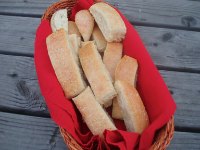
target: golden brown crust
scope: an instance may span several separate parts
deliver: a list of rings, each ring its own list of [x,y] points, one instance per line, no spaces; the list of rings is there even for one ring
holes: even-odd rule
[[[149,119],[143,103],[135,87],[123,81],[118,80],[118,81],[115,82],[115,87],[118,94],[118,102],[122,111],[123,116],[127,131],[140,133],[141,134],[146,127],[147,127],[149,123]]]
[[[107,42],[118,42],[122,41],[125,37],[126,31],[126,27],[121,17],[117,11],[114,8],[107,4],[103,2],[99,2],[91,6],[89,9],[99,27],[103,34]]]
[[[114,77],[117,64],[120,62],[122,55],[122,51],[123,47],[122,43],[107,43],[106,50],[104,52],[103,61],[106,67],[110,74],[113,81],[114,81]]]
[[[104,52],[104,51],[106,47],[107,42],[106,41],[102,33],[97,25],[95,25],[95,26],[92,33],[92,38],[95,42],[97,46],[98,51],[100,52]]]
[[[81,35],[74,21],[68,21],[68,34],[75,34],[80,37],[81,37]]]
[[[76,13],[75,20],[75,22],[84,40],[85,41],[89,41],[94,27],[94,19],[88,10],[80,10],[80,11]]]
[[[82,115],[82,116],[88,127],[93,134],[94,135],[98,135],[101,137],[103,137],[103,133],[105,129],[110,130],[116,130],[116,128],[112,121],[104,110],[101,106],[96,100],[89,86],[84,91],[77,96],[78,97],[73,98],[73,100],[76,106]]]
[[[57,31],[48,36],[46,40],[47,47],[49,56],[56,75],[62,87],[66,97],[69,98],[71,98],[79,94],[85,87],[85,83],[80,73],[79,67],[78,66],[76,62],[72,52],[70,49],[68,44],[67,43],[67,36],[65,31],[63,30],[65,29],[61,29]]]
[[[115,72],[115,81],[118,80],[122,80],[134,86],[136,85],[136,81],[138,65],[137,60],[131,57],[125,55],[120,61],[117,66]],[[116,103],[114,105],[113,103],[112,117],[114,118],[123,120],[123,116],[121,112],[123,112],[120,109],[119,105],[117,101],[112,101]]]
[[[97,50],[95,44],[90,42],[79,50],[79,56],[82,67],[87,79],[90,84],[96,98],[99,103],[103,105],[105,104],[109,104],[109,100],[110,102],[114,96],[115,98],[116,93],[112,83],[111,78],[105,66],[102,61],[101,57]]]
[[[125,81],[134,86],[135,86],[136,82],[136,80],[138,65],[137,60],[133,58],[126,55],[125,54],[117,66],[115,72],[115,81],[117,80],[121,80]]]

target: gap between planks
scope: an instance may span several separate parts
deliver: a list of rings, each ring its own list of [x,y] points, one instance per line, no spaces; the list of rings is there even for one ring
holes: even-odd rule
[[[16,56],[8,56],[0,55],[0,71],[1,69],[0,76],[0,108],[3,108],[6,112],[8,108],[8,110],[13,113],[18,113],[22,114],[27,111],[27,115],[33,115],[37,116],[41,113],[48,114],[48,110],[45,104],[44,99],[41,94],[38,84],[37,78],[34,67],[34,63],[33,58]],[[199,130],[199,108],[200,104],[198,99],[200,92],[198,89],[200,81],[200,74],[188,73],[175,72],[171,71],[172,72],[166,71],[160,71],[160,72],[177,104],[177,110],[175,116],[175,125],[180,129],[186,127],[191,127]],[[36,111],[38,113],[32,113]]]
[[[26,150],[47,149],[62,150],[60,149],[66,150],[66,146],[59,132],[59,128],[58,127],[51,119],[47,118],[36,117],[6,113],[2,112],[4,113],[0,113],[0,141],[1,149],[15,149]],[[185,149],[183,150],[192,149],[198,149],[200,148],[200,144],[199,142],[200,138],[200,134],[198,133],[180,132],[175,131],[174,136],[170,144],[168,149]]]
[[[134,21],[130,21],[131,24],[135,26],[153,27],[161,28],[170,29],[182,30],[189,31],[193,31],[200,32],[200,28],[196,27],[189,27],[189,28],[184,26],[172,25],[159,24],[147,22]],[[8,13],[0,12],[0,15],[9,16],[23,17],[36,18],[40,18],[43,16],[41,15],[35,14],[31,14],[15,13]]]
[[[160,70],[174,71],[183,72],[200,73],[199,62],[200,64],[200,54],[198,49],[200,48],[199,44],[200,40],[200,33],[191,31],[183,31],[171,29],[149,27],[135,26],[135,27],[153,59],[155,63]],[[11,17],[0,16],[0,20],[1,20],[3,24],[0,28],[0,31],[8,31],[4,32],[0,35],[0,54],[18,56],[34,57],[33,44],[34,46],[35,31],[40,21],[38,18],[15,17]],[[27,26],[24,32],[23,26],[26,22]],[[13,25],[15,28],[13,29]]]
[[[192,73],[196,73],[200,74],[200,70],[199,70],[188,68],[172,67],[164,66],[160,65],[156,65],[157,69],[160,70],[170,71],[183,72]],[[29,57],[34,58],[34,55],[29,53],[20,53],[14,52],[0,51],[0,54],[3,55],[18,56]]]
[[[105,0],[117,8],[135,25],[135,24],[147,26],[162,27],[181,29],[188,30],[199,31],[200,26],[199,17],[200,12],[199,10],[200,4],[198,0],[170,0],[166,1],[154,0],[133,0],[129,1],[119,0]],[[20,16],[29,17],[27,16],[34,17],[40,17],[48,6],[49,6],[53,3],[59,0],[45,0],[41,1],[37,0],[10,0],[8,1],[2,1],[0,4],[0,13],[4,15]]]

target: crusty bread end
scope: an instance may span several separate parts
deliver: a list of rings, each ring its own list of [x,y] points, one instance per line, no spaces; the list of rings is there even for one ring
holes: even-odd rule
[[[112,83],[111,78],[105,66],[102,61],[101,57],[97,50],[96,45],[95,47],[94,43],[91,42],[89,43],[81,48],[80,48],[79,52],[79,56],[82,67],[87,79],[90,84],[95,96],[97,100],[100,104],[105,105],[105,103],[107,108],[110,105],[106,105],[109,104],[113,104],[108,102],[112,100],[112,98],[116,96],[116,93]]]
[[[118,80],[123,80],[129,83],[134,86],[136,86],[136,81],[138,66],[137,60],[133,58],[126,55],[125,54],[118,64],[115,71],[115,81]]]
[[[76,64],[75,58],[67,42],[67,35],[63,28],[49,35],[46,40],[47,47],[49,56],[56,75],[58,80],[62,87],[66,97],[71,98],[76,96],[82,91],[85,89],[86,85],[80,72],[80,70],[77,63]]]
[[[146,127],[147,127],[149,123],[149,119],[143,103],[139,95],[139,94],[135,88],[135,87],[123,81],[122,81],[119,80],[115,82],[115,87],[118,94],[118,102],[122,111],[123,116],[126,128],[127,128],[127,131],[134,132],[141,134]]]
[[[122,59],[119,62],[115,70],[115,81],[118,80],[122,80],[132,85],[132,86],[136,86],[137,77],[137,73],[138,65],[137,60],[131,57],[124,55]],[[119,101],[113,100],[113,105],[112,116],[114,119],[116,115],[118,117],[115,119],[119,119],[123,120],[123,117],[118,102]],[[118,114],[115,114],[116,113]]]
[[[102,33],[97,25],[95,25],[95,26],[92,33],[92,38],[95,42],[95,43],[97,46],[97,50],[100,52],[104,52],[104,51],[106,47],[107,42],[104,37]]]
[[[92,135],[99,135],[102,139],[103,137],[103,133],[105,129],[110,130],[116,130],[116,128],[110,117],[108,115],[98,102],[96,100],[89,86],[83,92],[73,99],[74,102],[76,106],[80,112],[83,118],[83,119],[92,133],[94,134]]]
[[[103,2],[98,2],[100,3],[96,3],[89,8],[90,12],[93,16],[95,20],[98,25],[104,36],[108,43],[109,42],[118,42],[122,41],[125,37],[126,31],[126,27],[121,17],[117,11],[114,8],[107,4]]]
[[[68,32],[68,22],[67,9],[61,9],[57,11],[52,15],[50,23],[51,25],[52,31],[54,32],[62,28],[67,32]]]
[[[85,41],[89,41],[94,27],[94,19],[88,10],[80,10],[80,11],[76,13],[75,18],[75,22],[84,40]]]
[[[114,77],[117,64],[120,62],[122,55],[122,51],[123,47],[122,43],[109,43],[108,41],[106,48],[106,50],[104,52],[103,61],[106,67],[110,74],[113,81],[114,83]]]

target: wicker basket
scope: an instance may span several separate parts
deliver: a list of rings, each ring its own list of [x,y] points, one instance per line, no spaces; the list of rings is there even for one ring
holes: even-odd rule
[[[166,149],[170,142],[173,137],[174,131],[174,117],[172,117],[169,121],[163,128],[158,131],[155,137],[152,145],[150,149],[153,150],[162,150]],[[71,14],[71,10],[75,4],[76,4],[77,0],[61,0],[56,3],[53,4],[49,7],[47,9],[44,14],[43,13],[42,19],[45,19],[50,20],[53,13],[58,10],[60,9],[67,8],[68,12],[68,16],[69,15]],[[73,138],[65,129],[61,128],[60,129],[61,135],[62,135],[65,142],[70,150],[82,150],[81,146],[76,142]],[[99,1],[101,0],[97,0],[95,1]]]

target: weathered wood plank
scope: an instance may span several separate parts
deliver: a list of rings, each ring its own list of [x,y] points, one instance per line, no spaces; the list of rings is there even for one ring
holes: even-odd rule
[[[200,26],[200,17],[199,19],[200,13],[200,4],[198,0],[191,1],[189,0],[169,0],[165,1],[157,0],[133,0],[129,1],[119,0],[106,0],[115,6],[132,22],[142,23],[153,24],[168,26],[184,27],[191,28],[196,27],[194,28],[199,28]]]
[[[47,109],[44,101],[42,96],[41,96],[36,77],[34,67],[33,58],[18,56],[0,55],[0,108],[5,107],[10,109],[14,109],[28,111],[39,112],[42,114],[47,113]],[[183,127],[198,128],[199,130],[200,124],[200,111],[199,109],[200,103],[199,99],[200,95],[199,87],[200,83],[200,74],[168,71],[160,71],[170,90],[177,104],[177,111],[175,115],[175,123],[177,127]]]
[[[49,118],[44,118],[36,117],[6,113],[1,112],[0,115],[0,149],[5,150],[36,150],[66,150],[67,148],[63,141],[63,140],[59,132],[59,130],[58,126],[54,124],[52,120]]]
[[[200,103],[199,99],[200,95],[200,87],[199,89],[200,81],[200,74],[188,73],[179,72],[167,71],[160,71],[160,72],[164,79],[167,85],[171,92],[173,97],[176,102],[177,106],[177,110],[175,114],[175,123],[176,127],[183,128],[185,127],[190,128],[195,128],[199,130],[200,128],[200,108]]]
[[[200,51],[199,53],[200,45],[200,32],[186,31],[179,30],[158,28],[150,27],[141,27],[137,26],[136,28],[140,34],[142,38],[156,65],[161,66],[175,68],[189,69],[197,71],[200,71]],[[33,55],[33,47],[34,43],[35,31],[41,19],[36,18],[22,17],[4,16],[0,16],[0,20],[1,24],[0,29],[1,34],[0,35],[0,53],[17,53],[20,55]]]
[[[200,133],[196,133],[180,132],[175,132],[174,137],[170,144],[168,148],[170,150],[190,150],[188,149],[193,150],[199,150],[200,148],[200,142],[199,144],[200,138]]]
[[[154,0],[133,0],[129,1],[119,0],[106,0],[110,3],[118,8],[131,22],[142,23],[173,26],[191,28],[200,28],[200,4],[198,0],[193,1],[185,0],[170,0],[166,1]],[[41,16],[47,7],[54,2],[59,0],[42,0],[44,1],[36,0],[11,0],[7,1],[5,0],[1,0],[0,5],[0,13],[3,14],[24,15]]]
[[[7,16],[0,16],[0,20],[1,24],[0,29],[1,34],[0,35],[0,51],[3,52],[8,52],[21,53],[26,54],[33,55],[34,47],[33,49],[34,45],[35,31],[38,25],[39,25],[40,19],[38,18],[19,17]]]
[[[38,85],[37,77],[36,76],[33,58],[27,57],[18,56],[0,55],[0,87],[1,94],[0,95],[0,107],[9,107],[13,109],[19,110],[22,109],[26,111],[40,112],[43,114],[47,114],[48,112],[47,108],[42,96],[41,95]]]
[[[0,58],[1,65],[0,70],[0,80],[1,84],[0,89],[2,93],[0,97],[1,101],[5,101],[2,103],[1,107],[8,106],[12,106],[12,108],[17,109],[22,107],[24,109],[30,111],[30,110],[35,111],[40,111],[46,114],[47,110],[47,109],[42,96],[41,96],[36,75],[34,68],[34,65],[33,58],[25,57],[14,57],[7,55],[1,55]],[[6,100],[10,98],[10,101]],[[15,101],[12,100],[14,99]]]
[[[1,0],[0,5],[0,13],[7,14],[15,14],[26,15],[41,16],[47,8],[47,7],[53,3],[59,1],[57,0],[25,0],[11,0],[7,1],[5,0]]]
[[[200,50],[199,52],[200,46],[200,32],[185,31],[170,29],[159,28],[147,27],[141,27],[137,26],[136,28],[140,35],[143,41],[154,61],[156,65],[160,66],[164,66],[181,69],[187,69],[200,70]]]
[[[12,150],[10,149],[20,150],[65,150],[67,149],[65,144],[64,143],[62,138],[59,133],[58,127],[53,123],[50,118],[45,118],[29,116],[6,113],[1,112],[0,115],[0,141],[1,149],[4,150]],[[200,142],[199,144],[200,137],[200,133],[175,132],[174,138],[173,139],[168,149],[172,150],[173,149],[199,149],[200,147]]]

